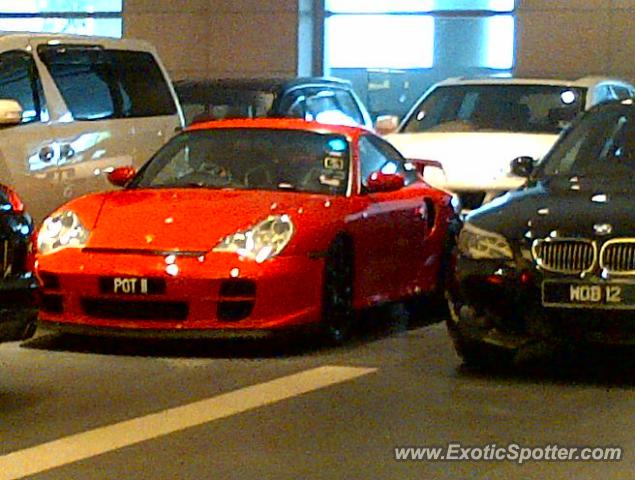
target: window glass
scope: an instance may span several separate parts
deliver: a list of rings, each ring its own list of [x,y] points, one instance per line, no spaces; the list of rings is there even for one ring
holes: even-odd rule
[[[19,102],[23,110],[22,123],[26,123],[39,120],[41,113],[41,85],[33,59],[28,53],[21,51],[9,51],[0,55],[0,98],[5,99],[13,99]]]
[[[564,137],[545,160],[543,170],[546,175],[570,175],[611,177],[615,176],[629,178],[635,173],[635,120],[632,115],[627,115],[619,111],[598,111],[586,115],[581,122]]]
[[[88,13],[97,12],[122,12],[122,0],[24,0],[0,0],[0,13],[29,13],[52,12],[84,12]]]
[[[123,0],[0,0],[0,30],[77,34],[114,37],[121,38],[123,31],[122,11],[123,5]]]
[[[326,63],[329,68],[429,68],[433,66],[434,56],[434,19],[428,16],[402,15],[335,15],[327,18],[325,28],[325,39]],[[411,39],[405,46],[404,39]]]
[[[176,113],[176,108],[165,80],[152,55],[148,53],[114,50],[107,50],[97,47],[60,45],[52,46],[38,46],[38,53],[49,70],[74,118],[78,120],[93,120],[109,118],[127,118],[151,116],[170,115]]]
[[[317,133],[299,130],[236,129],[214,129],[186,132],[175,137],[163,147],[137,176],[134,185],[141,188],[223,188],[261,190],[283,190],[345,195],[348,187],[349,157],[349,144],[347,139],[341,135]]]
[[[585,99],[584,89],[555,86],[527,85],[512,84],[476,85],[465,84],[439,87],[428,94],[406,120],[403,130],[407,132],[434,131],[512,131],[546,133],[559,133],[573,117],[582,111]]]
[[[386,142],[377,138],[365,135],[359,139],[359,147],[361,178],[362,187],[367,187],[367,180],[372,173],[379,171],[385,174],[392,174],[397,173],[404,176],[406,186],[417,180],[417,173],[413,170],[406,170],[403,157],[390,145]]]
[[[326,0],[326,11],[342,13],[349,12],[425,12],[441,10],[465,10],[469,11],[480,10],[502,12],[512,11],[515,5],[513,0],[370,0]]]

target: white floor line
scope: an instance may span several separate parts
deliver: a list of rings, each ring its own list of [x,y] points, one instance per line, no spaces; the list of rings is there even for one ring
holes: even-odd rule
[[[0,480],[15,480],[152,439],[277,402],[333,385],[349,381],[376,371],[378,369],[334,366],[324,366],[248,387],[189,404],[62,438],[43,444],[10,453],[0,457]]]

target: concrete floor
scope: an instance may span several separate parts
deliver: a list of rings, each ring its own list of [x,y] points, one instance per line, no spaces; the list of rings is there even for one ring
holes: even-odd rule
[[[115,444],[85,458],[28,476],[35,479],[170,479],[347,479],[540,479],[635,478],[635,367],[630,352],[595,352],[541,371],[495,373],[479,372],[462,367],[454,352],[442,323],[406,329],[401,322],[383,320],[355,340],[340,348],[321,348],[293,338],[277,342],[154,342],[77,339],[43,333],[26,342],[0,345],[0,478],[23,478],[19,474],[48,456],[56,460],[56,449],[40,445],[203,400],[236,391],[240,403],[243,388],[324,366],[376,368],[357,377],[297,395],[291,391],[283,400],[229,414],[160,436],[151,431],[142,432],[149,439],[119,447]],[[513,462],[427,461],[398,462],[394,458],[395,446],[444,446],[453,441],[466,446],[505,445],[618,446],[624,448],[624,460],[612,463],[532,462],[519,466]],[[9,461],[15,452],[22,452],[17,475],[9,476]],[[111,431],[107,428],[94,434],[101,441]]]

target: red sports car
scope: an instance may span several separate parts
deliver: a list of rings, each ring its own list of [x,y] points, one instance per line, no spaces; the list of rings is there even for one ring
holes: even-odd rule
[[[38,235],[37,275],[42,286],[40,325],[66,332],[147,335],[202,336],[226,333],[251,335],[305,326],[318,326],[334,340],[344,337],[354,310],[432,291],[437,283],[446,233],[456,214],[449,194],[426,185],[420,176],[421,165],[406,161],[392,146],[363,128],[326,125],[295,120],[265,119],[201,123],[172,138],[137,174],[132,168],[118,168],[109,174],[111,182],[125,189],[77,198],[58,209],[44,221]]]

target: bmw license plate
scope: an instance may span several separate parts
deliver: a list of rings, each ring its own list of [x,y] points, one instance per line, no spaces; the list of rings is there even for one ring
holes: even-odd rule
[[[108,294],[130,295],[165,294],[165,280],[158,278],[124,277],[109,277],[99,279],[100,292]]]
[[[544,281],[542,285],[542,302],[544,306],[551,307],[580,308],[600,308],[635,309],[635,284],[617,283],[604,283],[600,284],[577,282]]]

